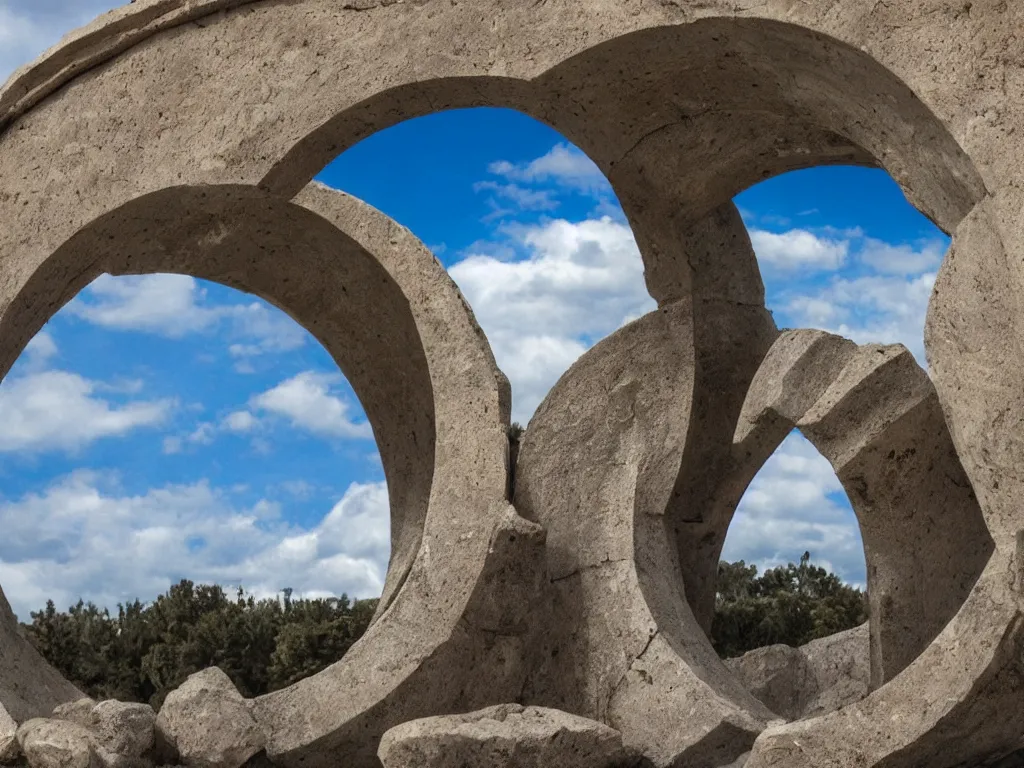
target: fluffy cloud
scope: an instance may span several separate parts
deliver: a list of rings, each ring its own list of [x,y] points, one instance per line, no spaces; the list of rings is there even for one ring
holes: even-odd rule
[[[753,228],[750,232],[751,241],[760,265],[787,271],[800,270],[836,270],[844,265],[849,249],[848,241],[826,237],[801,229],[794,229],[779,234]]]
[[[292,426],[324,437],[372,439],[372,431],[368,422],[354,422],[351,413],[352,409],[350,403],[331,392],[331,386],[340,383],[341,375],[335,375],[306,371],[283,382],[272,389],[253,398],[251,406],[287,418]],[[231,416],[236,428],[243,424],[245,417],[236,413]]]
[[[450,268],[450,273],[468,299],[493,348],[499,365],[513,383],[514,418],[525,424],[545,394],[562,374],[590,345],[631,319],[655,307],[644,286],[643,267],[629,226],[607,217],[574,223],[559,219],[532,226],[506,228],[513,251],[521,255],[517,260],[474,252]]]
[[[290,586],[301,596],[339,595],[372,597],[380,594],[389,558],[390,524],[385,484],[352,484],[319,525],[306,529],[285,523],[277,506],[264,500],[245,508],[234,503],[230,493],[210,487],[206,482],[153,489],[142,495],[125,495],[111,476],[79,471],[54,483],[43,492],[0,504],[0,524],[5,534],[0,544],[0,582],[22,620],[52,597],[61,609],[81,598],[108,606],[137,597],[150,599],[181,578],[225,585],[241,585],[263,597]]]
[[[168,400],[132,402],[119,406],[96,395],[104,386],[73,373],[62,371],[44,371],[7,379],[0,387],[0,452],[39,452],[53,450],[74,451],[102,438],[122,436],[136,429],[157,426],[165,422],[174,404]]]
[[[193,334],[223,330],[238,341],[229,345],[229,353],[238,360],[237,372],[252,372],[250,359],[264,354],[286,352],[303,347],[308,337],[306,331],[287,315],[262,301],[243,303],[212,303],[208,297],[208,290],[203,283],[190,276],[170,274],[155,274],[139,276],[99,276],[65,309],[68,313],[101,327],[115,330],[151,333],[168,338],[177,339]]]
[[[783,306],[783,315],[796,326],[818,327],[862,343],[901,343],[911,351],[922,366],[926,366],[923,333],[928,304],[937,273],[928,272],[915,276],[870,275],[853,279],[837,278],[823,287],[812,289],[809,294],[794,296]]]
[[[830,569],[854,584],[864,584],[866,579],[863,546],[857,525],[842,487],[831,466],[805,438],[794,432],[780,447],[757,475],[741,501],[728,533],[722,557],[730,561],[741,560],[756,564],[762,569],[797,561],[804,551],[810,551],[814,562]]]
[[[528,162],[515,164],[507,161],[498,161],[490,165],[488,169],[490,173],[512,180],[529,183],[548,182],[573,188],[591,194],[607,191],[609,187],[607,180],[601,171],[588,156],[574,146],[564,143],[555,145],[547,154]]]

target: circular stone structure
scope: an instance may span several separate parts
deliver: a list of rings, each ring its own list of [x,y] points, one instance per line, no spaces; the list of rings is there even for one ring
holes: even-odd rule
[[[750,751],[747,767],[949,768],[1011,752],[1024,734],[1021,471],[1024,451],[1021,326],[1024,315],[1024,35],[1024,6],[1004,0],[810,3],[799,0],[551,0],[538,4],[489,0],[138,0],[75,32],[0,90],[0,376],[51,316],[99,273],[182,272],[262,295],[312,331],[336,359],[363,403],[380,446],[392,501],[393,553],[380,612],[366,636],[338,665],[253,703],[273,761],[293,766],[372,765],[382,732],[404,721],[508,702],[554,706],[607,723],[657,766],[724,766]],[[657,310],[604,340],[567,372],[530,423],[509,502],[508,386],[467,306],[436,260],[407,231],[358,201],[310,183],[325,164],[359,140],[407,118],[471,105],[511,107],[550,124],[587,153],[607,175],[633,228]],[[738,497],[786,421],[804,429],[831,461],[867,490],[895,480],[893,494],[856,501],[863,526],[890,549],[867,554],[887,563],[872,632],[873,691],[866,699],[824,716],[778,727],[716,658],[705,635],[721,539]],[[929,306],[926,344],[935,392],[911,370],[916,389],[900,397],[899,352],[884,366],[844,364],[830,381],[771,373],[798,370],[782,360],[750,244],[730,198],[759,180],[786,171],[833,162],[884,167],[918,208],[954,238]],[[908,511],[950,479],[962,495],[928,512],[948,535],[917,539]],[[907,575],[924,570],[961,591],[901,593]],[[0,693],[34,683],[44,666],[35,659],[0,681]],[[856,407],[876,386],[894,409],[859,422]],[[929,621],[904,638],[898,628],[922,609]],[[7,631],[1,654],[8,659],[20,641]]]

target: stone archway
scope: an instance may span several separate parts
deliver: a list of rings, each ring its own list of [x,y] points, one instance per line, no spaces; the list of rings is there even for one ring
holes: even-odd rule
[[[618,384],[604,394],[614,412],[633,416],[589,455],[638,472],[620,479],[612,532],[626,594],[609,621],[599,605],[582,600],[576,622],[598,647],[579,676],[566,665],[561,690],[536,690],[614,724],[662,766],[686,759],[727,761],[755,744],[751,765],[840,764],[850,755],[888,767],[999,750],[1017,736],[1016,694],[995,683],[1024,645],[1016,564],[1019,428],[1005,416],[1019,404],[1010,369],[1022,356],[1013,339],[1020,310],[1013,248],[1021,231],[1017,157],[1022,153],[1021,86],[1005,64],[1024,57],[1011,32],[1024,13],[1003,3],[984,9],[936,0],[895,8],[888,4],[818,4],[773,0],[739,11],[733,3],[549,2],[533,7],[493,1],[336,4],[330,0],[141,0],[71,37],[43,60],[17,74],[0,95],[0,371],[6,371],[30,337],[97,266],[87,249],[71,248],[98,223],[173,189],[237,190],[233,218],[270,208],[301,219],[304,205],[334,221],[306,184],[326,161],[361,137],[408,117],[457,106],[509,106],[550,123],[589,154],[612,181],[640,244],[649,291],[661,307],[629,332],[659,340],[675,369],[651,359],[643,376],[630,361],[644,349],[624,333],[604,345],[628,352],[586,362]],[[864,701],[832,715],[761,734],[769,716],[720,669],[694,616],[709,588],[714,543],[672,529],[674,522],[720,528],[729,511],[733,430],[751,381],[776,337],[750,250],[729,197],[765,175],[835,161],[877,164],[889,171],[923,212],[955,237],[930,313],[928,345],[950,434],[977,495],[996,549],[964,605],[921,656]],[[389,579],[387,607],[372,632],[392,649],[375,663],[366,644],[340,665],[256,704],[276,760],[326,766],[342,748],[367,761],[383,727],[413,716],[505,698],[525,676],[528,588],[501,590],[502,584],[531,584],[542,532],[516,515],[505,500],[507,393],[458,294],[426,267],[404,284],[397,266],[387,270],[411,305],[432,385],[435,445],[428,504],[410,497],[409,519],[422,515],[424,528],[399,546],[400,575]],[[550,528],[549,566],[577,561],[583,568],[613,562],[572,532],[581,508],[541,493],[553,465],[531,426],[516,498],[525,513]],[[379,236],[366,251],[382,260],[407,236],[365,210],[343,226]],[[461,354],[428,331],[438,317],[456,317],[479,376],[456,381]],[[185,215],[191,244],[215,246],[219,234]],[[257,262],[233,262],[224,274],[239,287],[259,272]],[[665,400],[678,416],[663,424],[637,418],[639,404],[656,413]],[[680,728],[673,706],[697,700],[705,709]],[[457,414],[471,403],[479,438]],[[473,674],[502,671],[482,692]],[[963,745],[957,721],[973,725],[972,744]],[[664,390],[650,391],[651,372],[664,372]],[[983,381],[964,366],[968,359],[987,374]],[[602,653],[615,659],[600,675]]]

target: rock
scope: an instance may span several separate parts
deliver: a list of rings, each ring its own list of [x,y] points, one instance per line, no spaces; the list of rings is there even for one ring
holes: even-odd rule
[[[117,755],[123,761],[140,761],[154,746],[155,711],[149,705],[137,703],[126,703],[112,700],[100,702],[91,711],[92,719],[98,741],[104,750]]]
[[[248,705],[226,674],[218,668],[213,667],[192,675],[177,689],[167,696],[156,719],[156,728],[162,738],[180,754],[182,764],[196,768],[240,768],[246,761],[265,747],[265,737],[251,713]]]
[[[818,683],[802,650],[786,645],[778,644],[752,650],[740,657],[725,660],[726,666],[740,678],[747,690],[774,712],[788,720],[795,720],[802,716],[811,702],[816,700],[818,695]]]
[[[33,718],[46,717],[60,704],[82,698],[84,694],[70,683],[38,653],[19,628],[19,623],[4,594],[0,588],[0,704],[14,722],[21,724]]]
[[[810,717],[828,713],[864,698],[869,691],[870,671],[869,644],[869,626],[866,622],[858,627],[810,642],[799,649],[805,658],[817,691],[816,697],[808,703],[803,716]]]
[[[94,700],[86,697],[58,705],[53,709],[51,719],[67,721],[89,728],[93,727],[93,710],[96,705]]]
[[[17,739],[30,768],[98,768],[101,764],[95,752],[95,744],[93,734],[84,726],[65,720],[37,718],[28,721],[20,726],[17,732]]]
[[[614,768],[635,764],[638,759],[623,747],[621,733],[600,723],[553,709],[505,704],[466,714],[426,718],[405,723],[385,732],[377,754],[386,768],[521,768]]]
[[[18,725],[3,706],[4,705],[0,704],[0,764],[6,764],[14,762],[20,754],[20,748],[16,737]]]

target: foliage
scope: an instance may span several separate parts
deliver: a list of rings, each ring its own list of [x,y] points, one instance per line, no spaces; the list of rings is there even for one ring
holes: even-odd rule
[[[22,628],[33,645],[70,680],[94,698],[149,702],[155,707],[190,674],[210,666],[219,666],[247,698],[280,689],[319,671],[341,658],[369,627],[377,605],[377,600],[350,601],[348,597],[292,600],[292,590],[284,589],[282,599],[256,599],[240,588],[232,598],[220,586],[198,585],[184,579],[148,605],[137,601],[119,606],[116,616],[82,601],[61,613],[51,601]],[[734,656],[764,645],[779,643],[796,645],[856,626],[867,619],[866,596],[824,569],[810,564],[807,552],[798,563],[772,569],[759,576],[755,565],[721,562],[711,641],[721,656]]]
[[[377,600],[350,601],[349,597],[291,600],[291,590],[284,590],[283,600],[272,598],[257,600],[240,588],[232,599],[220,586],[198,585],[184,579],[147,606],[137,601],[119,607],[116,615],[81,601],[66,612],[58,612],[50,600],[43,611],[31,613],[31,624],[22,625],[26,636],[39,652],[80,688],[94,698],[149,702],[158,708],[166,694],[181,684],[189,674],[214,665],[226,672],[243,694],[250,697],[276,690],[319,671],[341,658],[369,626],[376,608]]]
[[[737,656],[755,648],[780,643],[795,646],[857,626],[867,620],[867,594],[842,582],[840,578],[824,569],[810,564],[810,554],[805,552],[799,563],[771,569],[758,577],[756,567],[741,561],[734,563],[720,562],[715,614],[712,625],[712,642],[719,655],[725,657]]]

